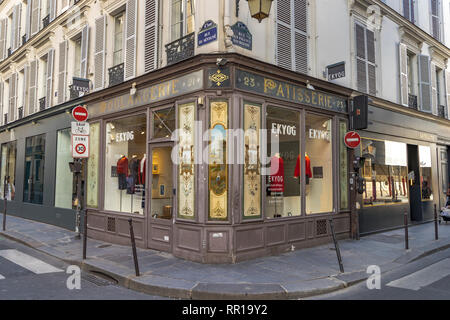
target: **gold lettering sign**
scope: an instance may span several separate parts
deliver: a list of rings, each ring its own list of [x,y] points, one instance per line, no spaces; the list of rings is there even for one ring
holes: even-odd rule
[[[138,90],[136,94],[132,96],[127,94],[110,99],[106,101],[99,102],[88,106],[89,113],[91,118],[128,109],[145,105],[166,99],[203,89],[203,70],[199,70],[176,79],[165,81],[152,86],[141,89]]]

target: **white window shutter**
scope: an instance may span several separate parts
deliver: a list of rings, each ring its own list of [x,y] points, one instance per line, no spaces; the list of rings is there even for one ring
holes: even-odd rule
[[[82,32],[81,49],[81,66],[80,68],[81,78],[87,78],[88,59],[89,45],[89,26],[87,25],[83,28]]]
[[[50,21],[52,21],[56,18],[57,14],[57,0],[49,0],[50,12]]]
[[[29,80],[28,101],[28,115],[30,115],[34,113],[36,108],[37,98],[37,87],[38,69],[38,65],[36,60],[30,62],[30,66],[29,71],[30,69]]]
[[[405,44],[401,43],[399,45],[399,57],[400,79],[400,100],[402,105],[404,106],[408,106],[408,76],[409,78],[408,71],[408,67],[407,63],[408,59],[407,52],[407,47]]]
[[[124,80],[126,81],[135,77],[136,73],[136,48],[137,44],[136,37],[137,25],[138,15],[137,17],[138,9],[138,5],[137,0],[128,0],[126,4],[126,16],[125,39],[125,57],[124,62],[125,66],[124,71],[125,71]]]
[[[367,55],[367,63],[368,85],[368,93],[372,95],[376,95],[377,91],[376,90],[376,76],[375,53],[375,37],[374,32],[371,31],[366,29],[366,33]]]
[[[446,93],[447,111],[447,118],[450,119],[450,70],[446,70],[445,73]]]
[[[432,35],[435,39],[440,40],[440,9],[440,4],[438,0],[431,0],[431,5],[430,3],[431,9],[431,27]]]
[[[420,110],[427,112],[432,112],[431,90],[430,67],[430,60],[428,56],[422,55],[418,55],[419,67],[419,71],[420,105]]]
[[[4,88],[4,84],[2,79],[0,82],[0,117],[1,115],[0,123],[3,123],[4,119],[3,113],[4,115],[3,104]]]
[[[293,15],[292,19],[294,20],[294,52],[295,62],[294,60],[295,71],[307,74],[308,72],[308,38],[307,34],[308,28],[308,21],[307,0],[293,0]]]
[[[18,49],[21,45],[21,22],[22,8],[22,4],[19,4],[15,6],[15,12],[16,16],[15,23],[16,23],[15,28],[15,46],[14,50]]]
[[[431,73],[431,93],[432,109],[432,113],[435,115],[439,114],[438,113],[438,108],[437,103],[438,99],[437,94],[437,84],[436,71],[436,67],[434,63],[431,63],[430,67]]]
[[[67,83],[67,59],[68,41],[66,40],[62,42],[61,42],[59,46],[59,59],[58,82],[58,104],[64,103],[66,101]]]
[[[39,32],[40,28],[40,0],[30,0],[31,4],[32,4],[31,23],[31,32],[30,36],[32,36]]]
[[[53,94],[53,81],[54,61],[54,49],[51,49],[48,53],[47,61],[46,80],[46,91],[47,89],[46,96],[46,106],[44,107],[48,108],[52,106]]]
[[[23,87],[22,98],[23,96],[22,101],[23,113],[24,117],[27,116],[28,110],[28,102],[29,82],[29,74],[30,70],[29,65],[25,65],[24,70]]]
[[[106,61],[105,57],[106,27],[106,16],[103,16],[95,20],[95,28],[96,26],[95,35],[95,42],[94,65],[94,90],[103,89],[105,84],[105,65]]]
[[[6,44],[7,26],[7,19],[4,19],[0,21],[0,60],[4,60],[6,56]]]
[[[158,11],[159,13],[158,4],[159,0],[146,0],[145,7],[145,72],[150,72],[158,68]]]
[[[356,65],[357,79],[357,90],[366,93],[368,85],[367,82],[367,67],[366,58],[367,60],[366,51],[365,32],[365,28],[358,24],[355,24],[356,44],[356,61],[357,67]]]
[[[31,30],[32,12],[32,0],[30,0],[27,2],[26,19],[26,24],[25,26],[26,30],[25,30],[27,42],[31,35]]]
[[[276,45],[276,55],[277,65],[284,68],[288,69],[293,70],[292,55],[293,57],[292,38],[292,29],[291,18],[292,14],[291,9],[291,0],[277,0],[276,27],[277,40]]]
[[[9,81],[9,104],[8,119],[8,123],[15,121],[16,108],[16,104],[17,98],[16,100],[17,92],[17,74],[13,73],[10,78]]]

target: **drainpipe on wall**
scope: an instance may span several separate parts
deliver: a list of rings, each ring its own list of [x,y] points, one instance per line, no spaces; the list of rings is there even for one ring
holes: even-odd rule
[[[233,44],[231,38],[233,36],[233,32],[231,28],[231,18],[230,14],[231,8],[231,1],[233,0],[224,0],[224,27],[225,41],[224,39],[225,44],[225,48],[228,50],[232,48]]]

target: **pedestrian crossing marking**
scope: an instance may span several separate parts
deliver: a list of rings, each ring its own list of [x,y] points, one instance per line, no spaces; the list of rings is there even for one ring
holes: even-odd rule
[[[387,286],[417,291],[422,288],[427,286],[450,275],[450,257],[439,262],[429,266],[421,270],[396,280],[389,282]]]
[[[43,274],[50,273],[63,272],[63,270],[57,268],[40,260],[14,249],[10,249],[8,250],[0,250],[0,256],[36,274]]]

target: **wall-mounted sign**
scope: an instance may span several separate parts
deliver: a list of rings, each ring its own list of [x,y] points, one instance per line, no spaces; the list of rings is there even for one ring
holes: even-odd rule
[[[89,156],[89,136],[77,135],[72,135],[72,154],[73,158],[88,158]]]
[[[174,79],[170,80],[155,84],[155,85],[138,90],[136,94],[132,96],[128,93],[108,100],[101,101],[89,106],[89,113],[91,117],[112,113],[150,104],[159,101],[175,97],[199,90],[203,89],[203,70],[199,70]]]
[[[345,71],[345,62],[341,62],[331,65],[327,66],[327,70],[328,80],[330,81],[335,80],[340,78],[344,78],[346,76]]]
[[[207,20],[203,25],[201,29],[198,34],[198,42],[197,40],[198,46],[200,46],[205,45],[209,43],[217,40],[217,24],[216,24],[211,20]]]
[[[234,34],[232,38],[232,43],[245,49],[252,50],[252,35],[245,24],[241,22],[238,22],[232,26],[231,27],[232,30]]]
[[[75,99],[83,96],[89,94],[90,90],[90,80],[81,78],[73,77],[72,84],[70,87],[70,95],[71,99]]]
[[[236,88],[242,90],[292,102],[319,108],[345,113],[347,113],[347,100],[338,96],[333,95],[316,90],[312,90],[285,82],[266,77],[243,70],[237,69],[235,84]]]

